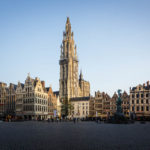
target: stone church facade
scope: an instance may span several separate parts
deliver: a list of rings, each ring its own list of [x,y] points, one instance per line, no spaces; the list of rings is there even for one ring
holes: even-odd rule
[[[63,39],[61,47],[61,52],[59,64],[60,64],[60,70],[59,89],[59,93],[60,99],[67,98],[69,101],[71,98],[80,97],[86,97],[90,96],[90,84],[89,82],[84,80],[83,78],[82,71],[79,76],[78,73],[78,63],[79,63],[77,55],[77,48],[74,41],[74,35],[72,31],[71,30],[71,24],[69,18],[67,18],[65,30],[63,33]]]

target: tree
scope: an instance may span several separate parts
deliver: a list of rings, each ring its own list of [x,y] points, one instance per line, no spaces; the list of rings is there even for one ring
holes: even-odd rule
[[[61,111],[62,117],[65,117],[71,114],[71,112],[74,108],[74,107],[68,100],[68,98],[64,98],[63,100],[62,98]]]

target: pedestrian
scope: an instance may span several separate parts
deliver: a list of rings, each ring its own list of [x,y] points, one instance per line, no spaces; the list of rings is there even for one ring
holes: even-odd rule
[[[56,120],[58,124],[59,121],[59,118],[57,116]]]
[[[98,118],[96,118],[96,121],[98,125]]]
[[[76,123],[76,118],[73,118],[74,124]]]
[[[101,124],[101,116],[99,119],[99,123]]]

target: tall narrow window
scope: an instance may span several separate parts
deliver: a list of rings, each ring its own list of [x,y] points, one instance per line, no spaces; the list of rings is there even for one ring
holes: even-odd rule
[[[141,107],[141,111],[144,111],[144,107],[142,105]]]
[[[146,111],[149,111],[149,106],[146,106]]]

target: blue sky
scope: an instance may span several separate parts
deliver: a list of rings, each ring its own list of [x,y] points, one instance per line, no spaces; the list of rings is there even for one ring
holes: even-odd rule
[[[74,34],[75,43],[77,44],[77,51],[79,59],[79,70],[82,69],[83,75],[86,80],[90,81],[92,95],[96,90],[104,91],[111,95],[119,88],[128,92],[130,87],[143,83],[150,79],[150,9],[150,0],[73,0],[57,0],[53,1],[47,0],[0,0],[0,70],[0,81],[7,83],[16,83],[19,81],[24,82],[29,71],[33,78],[37,76],[42,80],[45,80],[47,86],[52,85],[54,91],[59,89],[59,67],[60,47],[62,40],[62,34],[65,28],[66,17],[69,16]]]

